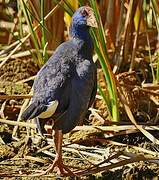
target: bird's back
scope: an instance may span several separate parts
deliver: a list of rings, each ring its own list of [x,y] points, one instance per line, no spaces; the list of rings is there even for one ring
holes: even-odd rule
[[[47,62],[38,73],[34,83],[34,94],[32,100],[32,104],[25,111],[22,116],[24,120],[33,118],[40,115],[42,112],[46,111],[50,102],[58,101],[58,105],[56,111],[52,116],[55,121],[53,128],[58,129],[62,129],[64,134],[68,132],[75,127],[77,123],[83,119],[88,108],[89,103],[91,99],[92,91],[96,90],[95,84],[96,78],[96,69],[94,64],[92,60],[92,56],[86,50],[85,43],[80,40],[73,39],[62,44],[58,47],[54,53]],[[83,51],[81,51],[83,47]]]

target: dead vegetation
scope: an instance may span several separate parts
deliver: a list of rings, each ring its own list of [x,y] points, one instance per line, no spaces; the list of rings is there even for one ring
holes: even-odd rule
[[[157,29],[153,18],[152,26],[145,30],[145,22],[143,16],[140,3],[135,3],[131,0],[129,1],[117,1],[113,11],[108,11],[113,1],[98,2],[106,34],[108,52],[112,63],[110,63],[115,74],[115,82],[117,90],[120,121],[116,122],[112,122],[108,106],[105,105],[104,97],[98,92],[95,103],[90,109],[84,122],[84,126],[78,126],[71,132],[65,135],[63,145],[63,154],[65,163],[84,179],[157,179],[159,175],[159,129],[158,125],[159,121],[159,91],[158,76],[157,72],[158,68],[158,52]],[[14,7],[8,10],[7,5],[8,1],[0,1],[0,14],[1,12],[0,27],[1,31],[0,38],[0,106],[0,178],[17,179],[50,179],[58,177],[56,173],[41,176],[37,178],[37,174],[47,169],[55,155],[51,133],[51,126],[46,123],[44,131],[44,137],[40,136],[37,131],[37,126],[33,119],[31,122],[21,122],[20,115],[29,102],[32,95],[32,86],[35,76],[39,69],[39,62],[36,62],[37,52],[31,38],[31,34],[28,29],[28,25],[24,21],[24,17],[21,16],[22,10],[14,11],[14,16],[11,20],[10,17]],[[58,15],[65,16],[62,9],[60,9],[58,5],[50,3],[44,18],[48,23],[53,35],[52,40],[47,50],[48,57],[53,49],[63,40],[68,39],[64,30],[64,22],[59,24]],[[106,95],[109,93],[106,85],[105,80],[101,67],[97,62],[98,70],[98,82],[103,91]],[[40,24],[34,21],[34,30],[38,35],[40,40],[41,36]],[[39,19],[36,4],[31,4],[32,10]],[[122,9],[124,8],[125,19],[120,21]],[[137,17],[138,28],[132,23]],[[152,1],[150,6],[146,1],[148,9],[152,11]],[[106,18],[103,12],[105,8],[108,12]],[[29,130],[29,140],[25,138]],[[41,46],[39,53],[44,53]],[[115,11],[118,6],[121,11]],[[135,14],[137,8],[140,14]],[[21,26],[19,25],[21,20],[23,20]],[[57,28],[61,30],[58,34]],[[118,21],[122,23],[117,25]],[[115,37],[116,32],[119,35]],[[23,32],[20,31],[22,26]],[[54,40],[57,43],[53,44]],[[156,12],[158,18],[158,11]],[[16,33],[19,33],[18,37]]]

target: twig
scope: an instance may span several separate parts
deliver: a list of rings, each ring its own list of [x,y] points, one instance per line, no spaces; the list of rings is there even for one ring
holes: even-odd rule
[[[4,111],[6,104],[7,101],[4,101],[1,107],[0,112],[0,117],[4,119],[6,119],[4,113]]]
[[[137,28],[134,40],[132,53],[130,66],[129,71],[130,72],[132,72],[133,68],[134,70],[135,62],[136,51],[138,39],[140,28],[141,21],[143,17],[142,14],[142,8],[143,2],[144,1],[140,0],[138,5],[140,14],[139,15],[139,20],[137,26]]]
[[[33,49],[30,49],[32,50],[28,50],[21,52],[16,53],[18,54],[14,54],[9,58],[11,59],[15,59],[25,57],[33,55],[30,53],[33,53],[37,50]],[[54,51],[47,50],[47,53],[51,55],[53,52]],[[2,57],[2,59],[0,56],[0,61],[6,60],[4,59],[7,57]],[[43,53],[43,50],[38,50],[42,53]],[[18,43],[19,45],[19,42]]]
[[[77,126],[71,131],[80,131],[78,130],[85,131],[91,131],[95,129],[99,129],[103,131],[120,131],[127,130],[131,129],[129,130],[134,130],[139,129],[134,126],[136,125],[120,125],[122,126],[118,125],[120,126]],[[151,126],[141,125],[137,125],[140,126],[140,127],[145,129],[148,130],[159,130],[159,127],[157,126]],[[49,129],[49,126],[46,126],[46,128],[48,127]]]
[[[121,88],[119,84],[118,85],[119,96],[122,103],[128,116],[130,120],[135,126],[135,127],[141,131],[150,141],[156,144],[159,144],[159,140],[156,138],[150,133],[144,129],[139,125],[137,123],[132,113],[128,104],[127,103],[125,96],[124,96]]]
[[[37,75],[33,76],[32,76],[26,79],[21,80],[15,83],[18,84],[19,84],[27,82],[31,80],[34,80],[36,76]]]
[[[89,109],[94,117],[99,120],[103,125],[105,121],[93,108],[89,108]]]
[[[94,166],[96,164],[94,163],[87,158],[84,156],[86,155],[84,155],[80,152],[78,152],[78,155],[84,160],[82,161],[87,161],[90,165]]]
[[[102,154],[105,153],[105,149],[104,148],[90,147],[85,146],[77,144],[69,144],[67,145],[68,144],[64,145],[65,147],[68,146],[68,147],[77,149],[88,150],[94,151]]]
[[[93,169],[98,169],[99,167],[100,166],[106,163],[109,163],[110,161],[111,160],[117,158],[124,153],[121,151],[118,152],[108,158],[93,166],[81,172],[79,172],[80,173],[85,174],[83,173],[88,172],[92,170]],[[78,173],[77,171],[77,175]]]
[[[135,156],[130,159],[123,160],[116,163],[101,167],[96,168],[98,167],[96,167],[91,169],[92,170],[86,171],[86,170],[76,173],[78,175],[83,175],[81,176],[86,175],[93,174],[103,171],[108,171],[108,170],[123,166],[128,164],[141,161],[154,160],[159,159],[157,158],[147,157],[143,155],[133,155]]]
[[[0,51],[0,56],[4,54],[9,52],[10,51],[15,48],[15,45],[16,47],[18,43],[19,45],[19,40],[16,41],[10,45],[8,46],[4,49]]]
[[[74,149],[70,148],[66,147],[68,148],[64,147],[63,146],[63,150],[66,151],[79,154],[79,152],[84,155],[88,156],[99,159],[103,159],[104,158],[100,155],[88,152],[84,151],[79,150],[81,151]]]
[[[6,100],[7,98],[7,100],[14,99],[28,99],[32,98],[32,95],[28,94],[30,95],[0,95],[0,99],[2,100]]]
[[[159,90],[159,85],[157,84],[149,83],[145,83],[141,85],[143,86],[142,87],[145,89],[158,90]]]
[[[137,128],[133,125],[123,125],[121,126],[76,126],[72,131],[72,132],[77,131],[93,131],[95,129],[99,129],[103,131],[115,131],[132,130],[138,130],[138,128]],[[12,120],[0,119],[0,122],[3,123],[11,125],[23,126],[25,127],[36,128],[36,124],[31,123],[21,122],[20,123]],[[146,130],[159,130],[159,127],[157,126],[147,126],[137,125],[140,126],[142,128],[144,128]],[[48,129],[52,129],[52,126],[50,125],[45,125],[45,129],[48,130]]]
[[[133,88],[133,91],[138,91],[139,90],[145,93],[154,95],[155,96],[159,96],[159,93],[154,90],[151,89],[150,91],[150,88],[146,89],[146,88],[135,85],[127,85],[123,83],[120,83],[120,86],[122,86],[126,87],[124,86]],[[159,85],[158,87],[157,91],[159,89]]]
[[[0,69],[9,59],[18,49],[29,37],[30,39],[31,33],[28,34],[28,35],[20,40],[19,41],[18,45],[14,48],[11,52],[0,64]],[[61,1],[47,14],[44,18],[46,21],[59,6],[59,4],[63,1]],[[40,20],[40,23],[32,30],[36,31],[40,26],[42,22]]]
[[[43,153],[54,158],[57,156],[55,154],[50,152],[50,151],[45,150],[41,152]],[[78,160],[82,160],[79,158],[74,158],[66,156],[63,156],[63,159]]]
[[[21,116],[22,114],[29,102],[29,99],[26,99],[23,104],[20,110],[20,112],[18,116],[17,121],[18,123],[21,119]],[[16,137],[16,133],[18,129],[18,126],[16,125],[13,130],[12,137],[14,139],[18,139]],[[30,96],[33,92],[33,88],[32,88],[29,94]]]
[[[29,127],[34,129],[35,127],[36,129],[36,124],[24,122],[19,122],[11,120],[1,119],[0,120],[1,124],[2,123],[11,125],[16,126]]]
[[[5,142],[3,140],[1,136],[0,137],[0,144],[3,144],[4,146]]]
[[[39,149],[36,153],[39,153],[44,151],[53,147],[53,144],[50,144],[44,147]]]
[[[148,150],[144,148],[135,146],[133,145],[129,145],[117,142],[108,140],[106,141],[109,142],[111,144],[119,146],[123,146],[130,147],[138,151],[149,154],[154,156],[159,157],[159,153],[154,151]]]
[[[49,160],[45,160],[38,157],[28,156],[24,156],[23,160],[24,159],[27,160],[34,161],[42,163],[46,164],[44,163],[49,163],[50,161]]]
[[[32,177],[32,178],[36,176],[33,174],[25,174],[13,173],[15,174],[11,173],[5,173],[7,172],[3,173],[0,173],[0,177],[28,177],[26,178],[31,177]],[[47,177],[56,178],[57,178],[57,176],[53,174],[48,174],[50,175],[42,175],[47,178]]]

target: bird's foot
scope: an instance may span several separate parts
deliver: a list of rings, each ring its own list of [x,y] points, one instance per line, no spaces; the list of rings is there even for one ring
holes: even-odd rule
[[[63,176],[76,176],[76,175],[70,168],[63,164],[63,161],[62,163],[59,159],[58,161],[54,161],[52,165],[46,170],[46,173],[52,172],[54,169],[57,171],[58,175]]]
[[[47,170],[37,174],[34,174],[34,176],[40,176],[45,175],[49,173],[52,173],[55,169],[55,172],[57,168],[57,174],[60,176],[77,176],[70,168],[63,164],[62,159],[56,159],[52,162],[54,163],[50,165]]]

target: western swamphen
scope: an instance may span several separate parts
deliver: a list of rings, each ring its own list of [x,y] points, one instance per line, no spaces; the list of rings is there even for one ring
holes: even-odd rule
[[[70,132],[76,125],[82,122],[88,109],[94,101],[96,93],[97,85],[96,68],[94,63],[92,59],[93,51],[93,43],[89,31],[89,27],[97,27],[97,23],[92,9],[88,6],[83,6],[78,9],[73,15],[71,24],[70,29],[70,40],[63,43],[56,49],[54,53],[47,62],[41,69],[38,73],[34,82],[33,89],[34,87],[33,95],[31,103],[22,114],[21,119],[26,120],[31,119],[37,117],[41,119],[47,119],[51,118],[53,123],[52,127],[54,131],[54,139],[56,154],[55,161],[54,159],[53,163],[46,172],[49,172],[53,170],[56,165],[62,174],[67,173],[71,173],[68,167],[63,164],[62,157],[62,144],[63,134]]]

